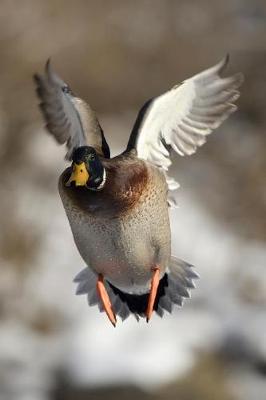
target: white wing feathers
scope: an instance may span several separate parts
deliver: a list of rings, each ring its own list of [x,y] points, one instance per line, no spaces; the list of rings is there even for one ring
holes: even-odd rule
[[[227,64],[228,56],[219,63],[213,67],[198,74],[151,101],[144,114],[141,122],[138,127],[138,131],[132,132],[135,137],[135,147],[137,151],[138,157],[149,161],[162,168],[167,171],[171,164],[170,153],[170,149],[172,149],[182,156],[194,154],[198,147],[204,144],[207,136],[216,128],[233,112],[238,108],[233,103],[239,96],[238,88],[243,81],[243,75],[239,73],[227,78],[221,78],[220,74]],[[175,191],[177,184],[172,178],[168,188]]]

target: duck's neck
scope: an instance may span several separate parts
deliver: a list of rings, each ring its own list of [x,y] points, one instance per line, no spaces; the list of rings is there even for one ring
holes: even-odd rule
[[[86,186],[87,186],[88,189],[94,191],[99,191],[103,189],[105,185],[106,181],[106,171],[104,167],[103,166],[102,174],[96,177],[92,177],[92,179],[90,179]]]

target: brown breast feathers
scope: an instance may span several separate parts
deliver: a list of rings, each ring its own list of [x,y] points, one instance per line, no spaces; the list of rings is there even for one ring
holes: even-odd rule
[[[68,179],[70,175],[70,168],[66,169],[61,176],[59,182],[60,191],[71,202],[74,208],[82,209],[87,213],[98,214],[104,216],[115,217],[128,212],[141,200],[148,186],[148,172],[146,164],[142,161],[133,156],[127,155],[122,155],[110,160],[105,159],[102,161],[107,174],[105,187],[100,191],[92,191],[84,187],[66,187],[65,183]]]

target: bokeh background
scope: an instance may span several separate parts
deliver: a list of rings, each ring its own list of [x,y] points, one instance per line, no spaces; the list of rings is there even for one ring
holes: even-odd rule
[[[72,400],[118,398],[200,400],[265,400],[266,396],[266,220],[266,135],[266,4],[264,0],[160,1],[118,1],[0,0],[0,224],[0,400]],[[173,170],[181,186],[178,193],[179,210],[172,211],[173,253],[195,265],[201,277],[191,299],[164,319],[154,316],[150,324],[130,318],[114,329],[96,307],[88,308],[85,296],[76,297],[73,277],[85,266],[73,243],[69,226],[57,193],[57,178],[66,164],[63,158],[64,152],[45,131],[37,105],[32,78],[33,73],[42,71],[47,58],[51,57],[53,66],[78,95],[86,99],[97,112],[114,155],[124,148],[138,109],[148,98],[158,95],[180,81],[216,63],[229,51],[231,58],[228,73],[243,71],[245,78],[238,111],[210,137],[207,144],[191,157],[176,157]]]

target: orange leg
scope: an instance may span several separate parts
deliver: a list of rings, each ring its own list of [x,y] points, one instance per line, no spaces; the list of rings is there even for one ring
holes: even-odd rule
[[[160,271],[158,267],[154,268],[152,277],[151,282],[151,288],[148,301],[148,305],[146,311],[146,321],[149,322],[150,318],[151,318],[155,301],[157,293],[157,291],[159,283]]]
[[[105,311],[110,321],[113,325],[115,328],[116,324],[116,317],[112,309],[111,301],[104,285],[103,278],[102,274],[99,274],[97,284],[97,291],[101,300]]]

